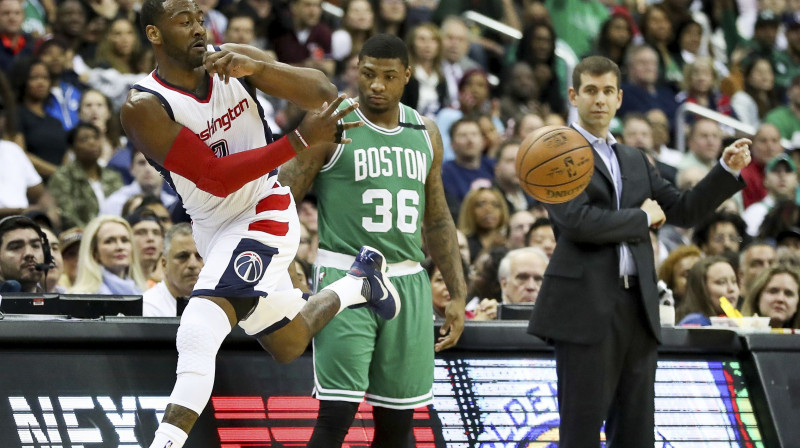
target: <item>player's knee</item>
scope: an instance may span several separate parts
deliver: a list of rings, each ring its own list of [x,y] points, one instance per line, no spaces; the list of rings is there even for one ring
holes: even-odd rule
[[[206,300],[196,299],[191,301],[183,314],[176,338],[176,345],[179,355],[176,374],[193,373],[201,375],[213,374],[215,363],[215,358],[221,344],[225,337],[230,331],[230,324],[224,311],[215,304]]]

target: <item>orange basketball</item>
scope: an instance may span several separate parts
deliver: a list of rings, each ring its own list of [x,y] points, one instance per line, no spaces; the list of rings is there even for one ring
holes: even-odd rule
[[[562,203],[573,199],[585,189],[591,179],[594,169],[594,158],[592,148],[587,140],[573,128],[561,126],[545,126],[529,134],[522,142],[516,158],[516,171],[523,189],[534,198],[545,203]]]

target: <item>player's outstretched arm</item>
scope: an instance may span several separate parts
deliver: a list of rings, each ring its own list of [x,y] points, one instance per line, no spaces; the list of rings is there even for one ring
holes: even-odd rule
[[[423,234],[428,251],[442,274],[451,298],[446,308],[445,321],[440,330],[440,336],[435,346],[436,352],[455,346],[463,331],[466,294],[466,285],[457,238],[455,226],[446,203],[441,174],[443,151],[442,139],[437,126],[431,119],[423,118],[434,149],[434,157],[426,182],[426,200],[424,216]]]
[[[191,130],[173,121],[163,108],[156,97],[151,94],[132,90],[128,100],[121,110],[121,123],[134,146],[147,156],[168,170],[194,182],[198,188],[216,196],[223,197],[239,189],[244,185],[268,173],[306,149],[306,144],[314,145],[334,141],[337,137],[337,122],[357,107],[357,103],[337,112],[337,108],[345,96],[339,97],[335,101],[307,114],[298,128],[298,134],[294,132],[266,146],[217,158],[212,150]],[[361,125],[358,123],[344,124],[345,129]]]
[[[207,53],[204,64],[207,71],[212,74],[217,73],[226,81],[232,77],[236,78],[246,76],[249,84],[270,95],[288,100],[300,107],[307,110],[318,108],[324,101],[331,102],[337,97],[337,90],[324,73],[315,69],[292,66],[275,61],[260,49],[248,45],[232,44],[225,44],[220,47],[221,51]]]

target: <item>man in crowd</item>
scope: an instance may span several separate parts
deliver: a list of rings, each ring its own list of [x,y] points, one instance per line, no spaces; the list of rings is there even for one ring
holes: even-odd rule
[[[500,282],[503,303],[517,304],[522,303],[535,303],[537,299],[549,260],[547,256],[541,249],[529,247],[511,250],[501,261],[498,270],[498,278]]]
[[[752,204],[761,200],[767,195],[767,191],[764,185],[765,175],[765,168],[768,162],[784,152],[781,143],[781,137],[780,132],[775,125],[767,123],[763,123],[758,129],[753,139],[752,152],[753,162],[744,169],[741,174],[747,185],[742,192],[743,207],[747,208]]]
[[[187,303],[204,263],[197,250],[192,234],[191,224],[186,223],[179,223],[169,229],[164,238],[163,255],[160,260],[164,275],[164,279],[143,294],[143,316],[149,317],[172,316],[180,316]]]
[[[41,229],[29,218],[22,216],[11,216],[0,221],[0,281],[5,284],[3,289],[22,292],[41,292],[41,282],[43,278],[43,271],[42,266],[45,261],[45,251],[43,247],[44,242],[41,236]]]
[[[747,233],[752,236],[758,236],[761,224],[768,213],[778,202],[787,201],[795,202],[798,183],[798,174],[796,164],[789,155],[783,153],[766,163],[764,186],[768,193],[762,200],[752,204],[741,214],[747,225]]]

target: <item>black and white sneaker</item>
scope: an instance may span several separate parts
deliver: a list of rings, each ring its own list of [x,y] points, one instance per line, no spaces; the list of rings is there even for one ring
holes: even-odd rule
[[[366,306],[379,316],[387,320],[391,320],[399,314],[401,307],[400,296],[386,274],[388,266],[382,253],[376,249],[367,246],[363,246],[356,257],[348,273],[351,276],[364,279],[362,294],[367,301],[366,303],[353,306],[351,308]]]

